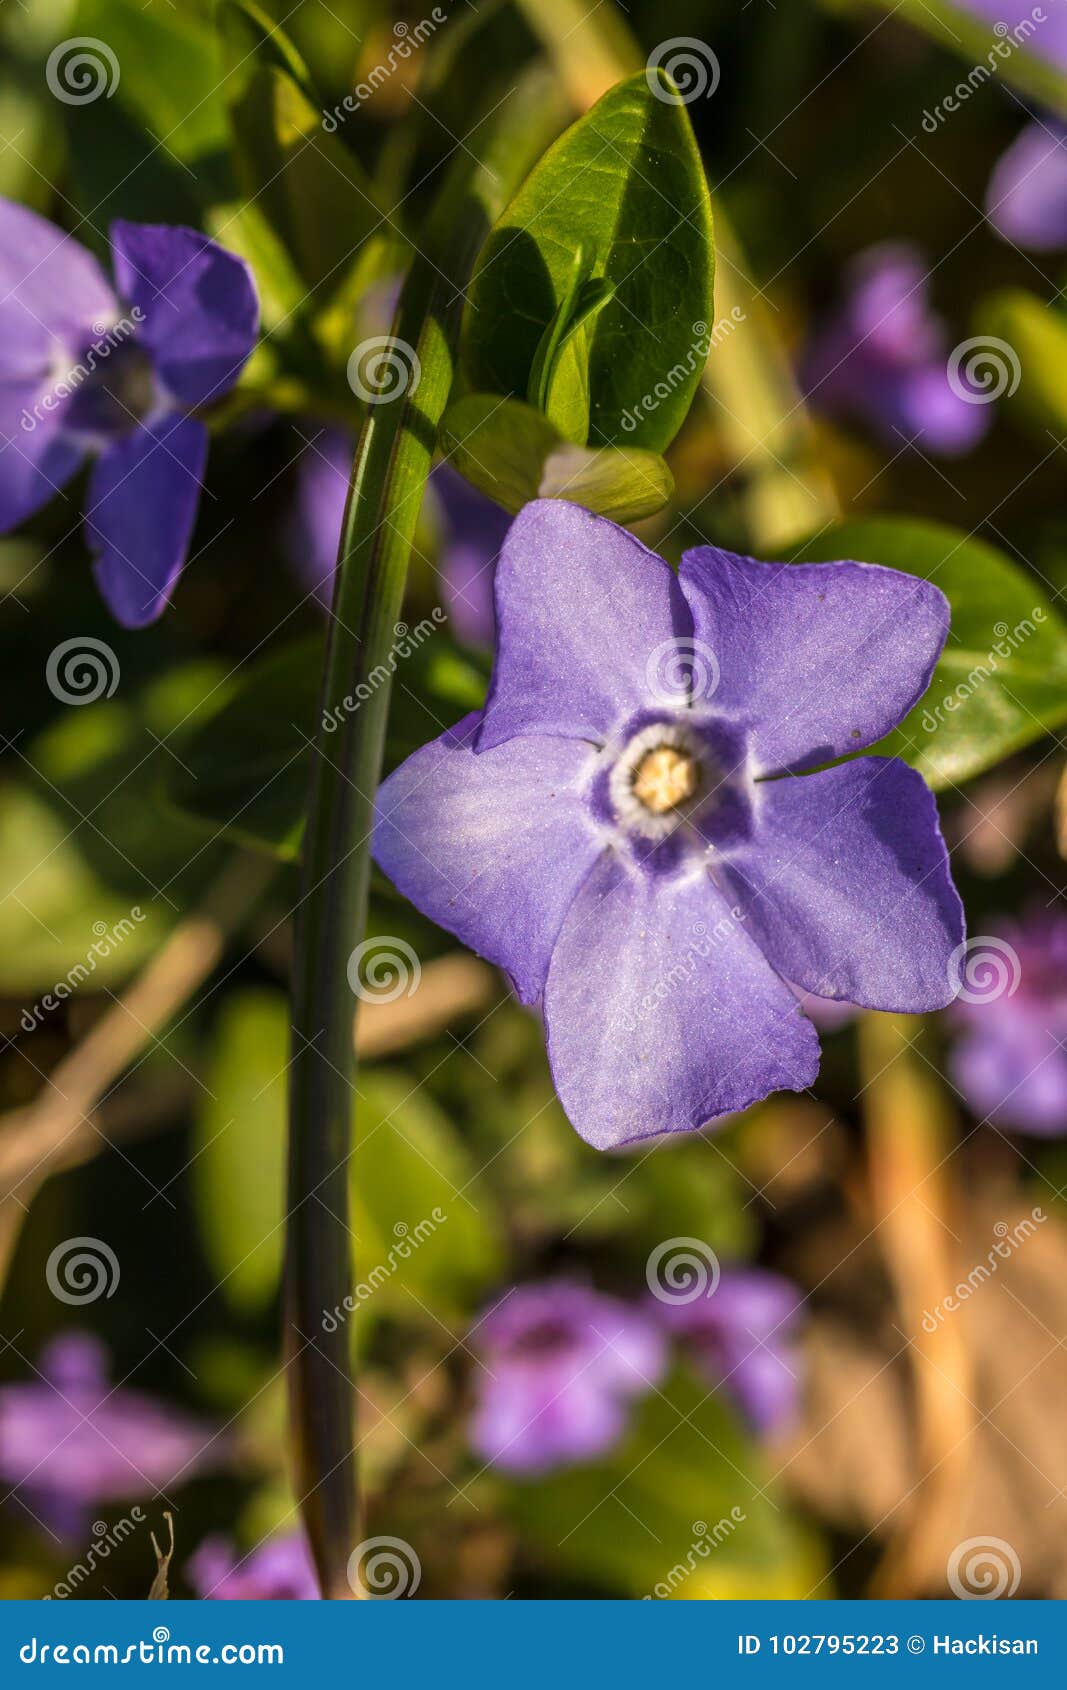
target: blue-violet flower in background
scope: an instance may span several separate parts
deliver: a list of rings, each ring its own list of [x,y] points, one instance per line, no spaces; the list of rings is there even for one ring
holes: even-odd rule
[[[470,1429],[471,1448],[484,1461],[516,1474],[534,1474],[593,1459],[607,1452],[627,1430],[630,1402],[656,1384],[665,1370],[668,1344],[654,1321],[639,1309],[577,1283],[561,1279],[512,1289],[480,1319],[467,1341],[483,1363],[477,1385],[477,1401]]]
[[[204,1539],[186,1565],[186,1577],[201,1599],[254,1601],[275,1600],[318,1600],[320,1593],[306,1541],[301,1533],[292,1533],[268,1540],[246,1555],[239,1556],[229,1541],[218,1535]]]
[[[974,1113],[998,1127],[1041,1135],[1067,1133],[1067,917],[1042,910],[1017,924],[1004,925],[999,933],[976,938],[968,945],[961,993],[952,1009],[952,1017],[962,1033],[951,1054],[950,1074]]]
[[[379,866],[420,910],[506,971],[523,1003],[542,1003],[555,1088],[574,1128],[599,1149],[703,1125],[780,1089],[804,1090],[818,1073],[819,1040],[790,987],[874,1009],[922,1012],[950,1002],[949,960],[962,939],[962,918],[932,795],[919,775],[898,759],[876,756],[820,767],[880,740],[924,693],[948,630],[948,601],[929,581],[863,563],[764,564],[707,546],[684,554],[679,576],[624,529],[563,500],[529,503],[511,525],[496,572],[497,653],[486,707],[414,754],[380,788],[373,847]]]
[[[663,1321],[669,1333],[680,1339],[704,1377],[730,1395],[755,1431],[763,1436],[784,1432],[795,1419],[799,1405],[800,1365],[794,1344],[801,1301],[800,1292],[784,1277],[759,1267],[727,1265],[710,1288],[695,1297],[687,1293],[673,1297],[667,1289],[657,1288],[650,1311]]]
[[[1051,117],[1027,124],[999,160],[990,179],[986,197],[986,215],[1003,237],[1021,247],[1037,251],[1050,251],[1067,247],[1067,126]]]
[[[437,562],[442,598],[455,637],[467,645],[490,645],[493,638],[493,571],[510,519],[505,511],[468,483],[448,463],[440,463],[429,479],[430,498],[440,506],[444,530]],[[336,427],[319,430],[300,456],[296,499],[288,546],[303,581],[327,609],[330,602],[354,444],[345,430]]]
[[[167,604],[187,555],[195,521],[209,440],[206,424],[191,414],[232,388],[257,339],[258,299],[247,264],[194,229],[116,221],[110,233],[116,286],[113,290],[94,256],[70,236],[22,205],[0,200],[0,533],[8,531],[45,505],[92,456],[84,523],[100,590],[115,618],[126,627],[140,627],[156,619]]]
[[[843,301],[835,313],[815,331],[803,361],[802,379],[811,403],[833,415],[866,424],[897,450],[909,441],[946,457],[965,454],[983,437],[992,420],[986,394],[968,391],[962,376],[949,380],[950,343],[945,326],[929,305],[926,274],[919,249],[906,242],[885,242],[858,255],[846,269]]]
[[[28,1508],[53,1530],[72,1538],[83,1532],[89,1509],[99,1503],[151,1496],[221,1457],[224,1447],[211,1428],[149,1395],[109,1383],[105,1348],[95,1337],[85,1332],[68,1332],[52,1340],[40,1355],[38,1380],[0,1386],[0,1475],[7,1484],[18,1489]]]

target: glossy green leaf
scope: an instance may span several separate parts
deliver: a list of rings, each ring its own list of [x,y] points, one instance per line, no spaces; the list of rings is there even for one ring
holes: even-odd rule
[[[543,1552],[549,1564],[567,1569],[580,1586],[628,1596],[688,1600],[798,1598],[810,1594],[824,1571],[810,1540],[788,1513],[766,1493],[764,1465],[718,1394],[686,1375],[679,1375],[643,1399],[631,1435],[603,1462],[575,1467],[513,1487],[509,1498],[526,1548]]]
[[[360,1074],[351,1165],[355,1308],[382,1307],[419,1320],[427,1308],[447,1317],[465,1317],[501,1271],[501,1226],[492,1196],[448,1117],[402,1074],[369,1068]],[[220,1018],[205,1093],[197,1114],[193,1169],[197,1211],[205,1252],[228,1300],[236,1307],[255,1311],[276,1295],[282,1264],[289,1011],[282,993],[254,989],[232,997]]]
[[[343,285],[365,241],[384,221],[369,179],[351,151],[323,126],[323,113],[316,102],[305,67],[284,33],[247,0],[225,0],[220,10],[226,72],[225,85],[236,144],[236,163],[241,186],[248,199],[260,205],[286,251],[292,256],[308,288],[329,295]]]
[[[918,769],[935,789],[961,783],[1067,721],[1067,628],[1036,578],[989,544],[939,524],[887,517],[853,521],[824,533],[797,555],[810,560],[850,559],[886,565],[932,580],[948,597],[952,612],[951,632],[927,693],[897,729],[872,749],[899,756]]]
[[[551,413],[568,431],[588,395],[590,445],[623,444],[662,451],[681,427],[702,372],[712,311],[713,255],[709,198],[687,113],[662,77],[653,93],[644,72],[615,86],[547,151],[490,233],[476,267],[464,325],[464,360],[472,388],[527,399],[538,354],[564,306],[574,302],[576,265],[581,253],[584,283],[601,283],[602,293],[585,297],[598,307],[563,344],[552,386]]]
[[[656,513],[669,502],[674,486],[670,471],[659,454],[634,447],[586,448],[566,441],[545,415],[523,402],[486,394],[472,394],[456,402],[442,419],[441,442],[446,454],[467,479],[513,514],[532,498],[565,498],[618,522],[630,522]]]
[[[981,333],[976,350],[983,359],[996,388],[1013,411],[1038,429],[1047,442],[1050,428],[1059,440],[1067,429],[1067,316],[1023,289],[1005,289],[987,298],[976,318]]]

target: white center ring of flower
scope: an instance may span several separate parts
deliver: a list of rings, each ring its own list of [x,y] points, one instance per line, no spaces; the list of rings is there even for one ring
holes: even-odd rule
[[[697,807],[708,788],[705,751],[690,730],[680,724],[657,722],[649,725],[631,739],[613,767],[609,782],[609,795],[616,818],[624,826],[652,839],[666,836]]]

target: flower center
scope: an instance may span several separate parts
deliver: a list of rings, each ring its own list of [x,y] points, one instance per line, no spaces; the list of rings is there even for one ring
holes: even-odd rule
[[[713,773],[705,744],[687,724],[663,720],[650,723],[638,731],[615,759],[608,780],[608,798],[616,820],[631,832],[654,841],[665,838],[705,803]]]
[[[655,816],[664,815],[693,796],[700,783],[700,765],[690,754],[672,745],[662,744],[647,752],[634,769],[632,789],[637,800]]]

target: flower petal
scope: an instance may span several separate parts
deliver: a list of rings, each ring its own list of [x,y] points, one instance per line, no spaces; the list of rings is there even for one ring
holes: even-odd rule
[[[486,1382],[469,1430],[471,1448],[482,1460],[505,1471],[528,1475],[548,1472],[557,1467],[595,1459],[616,1444],[625,1429],[626,1408],[620,1398],[603,1389],[595,1378],[572,1377],[558,1382],[506,1367]]]
[[[58,362],[61,367],[80,351],[87,340],[104,333],[119,315],[116,298],[97,260],[76,240],[39,215],[14,202],[0,198],[0,370],[5,374],[42,374]]]
[[[1034,122],[1023,129],[995,166],[987,191],[986,208],[988,218],[1003,237],[1017,245],[1040,252],[1067,247],[1067,127],[1050,119]]]
[[[478,749],[487,749],[520,734],[549,734],[600,739],[647,703],[657,651],[691,635],[691,620],[669,566],[622,528],[564,500],[538,500],[526,505],[509,528],[497,566],[495,590],[498,648]]]
[[[706,646],[714,657],[714,710],[749,727],[756,774],[810,767],[871,744],[896,725],[925,691],[948,632],[949,604],[937,586],[897,570],[849,561],[790,565],[764,563],[705,546],[683,555],[679,579],[693,613],[698,651]]]
[[[207,429],[197,421],[172,415],[151,426],[139,427],[100,456],[91,472],[85,520],[90,545],[97,557],[94,573],[103,596],[116,619],[125,627],[141,627],[155,620],[165,607],[185,561],[194,526],[208,444]]]
[[[41,400],[52,397],[51,390],[37,377],[26,380],[7,380],[0,374],[0,533],[7,533],[50,501],[75,472],[84,456],[82,447],[64,435],[62,410],[45,410]]]
[[[381,868],[424,914],[509,973],[521,1000],[532,1003],[542,991],[552,947],[569,905],[602,846],[581,796],[592,758],[588,745],[571,740],[524,737],[477,755],[472,748],[480,718],[473,713],[453,730],[415,752],[384,784],[378,794],[373,853]]]
[[[1067,1129],[1067,1055],[1063,1042],[1066,1031],[1062,1018],[1036,1004],[1002,999],[974,1007],[969,1017],[970,1028],[951,1053],[951,1075],[977,1118],[991,1120],[997,1127],[1042,1135],[1060,1135]]]
[[[962,906],[952,883],[933,796],[919,775],[895,758],[867,757],[812,775],[761,783],[757,788],[755,833],[749,842],[724,858],[721,875],[743,907],[750,930],[775,968],[809,992],[875,1009],[917,1013],[945,1006],[956,993],[949,976],[950,957],[963,938]]]
[[[801,1090],[813,1081],[818,1069],[818,1037],[786,985],[780,981],[703,869],[683,877],[663,878],[630,868],[612,854],[601,859],[574,899],[553,952],[545,994],[549,1057],[560,1101],[579,1135],[600,1149],[668,1132],[694,1130],[716,1117],[738,1110],[778,1088]]]
[[[116,279],[122,298],[143,313],[138,339],[152,353],[156,369],[171,394],[187,409],[202,405],[231,388],[253,348],[258,330],[259,307],[255,285],[247,263],[191,228],[116,221],[111,232]]]

